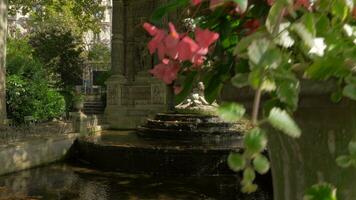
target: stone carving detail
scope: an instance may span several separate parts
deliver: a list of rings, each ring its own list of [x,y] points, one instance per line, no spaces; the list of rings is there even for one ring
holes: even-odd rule
[[[122,87],[121,101],[122,103],[121,105],[125,106],[144,105],[149,105],[151,102],[151,91],[150,93],[151,87],[149,86],[138,86],[130,85],[126,85]]]
[[[211,104],[206,100],[204,95],[205,87],[203,83],[201,82],[199,82],[196,88],[194,88],[192,92],[188,97],[186,97],[188,98],[178,105],[176,107],[177,110],[183,110],[202,111],[215,111],[218,106],[218,104],[214,102],[215,103]]]
[[[166,95],[165,86],[161,84],[153,84],[151,87],[152,104],[163,105],[161,104],[166,104]]]
[[[107,90],[107,101],[108,105],[119,105],[120,103],[120,84],[109,84]]]
[[[133,86],[135,87],[131,87],[131,98],[133,99],[134,103],[134,105],[149,105],[151,101],[151,93],[149,92],[150,90],[150,86]]]

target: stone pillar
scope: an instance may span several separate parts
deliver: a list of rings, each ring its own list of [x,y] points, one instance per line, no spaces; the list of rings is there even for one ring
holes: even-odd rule
[[[142,24],[147,21],[155,9],[161,4],[163,0],[113,0],[112,53],[112,75],[107,82],[107,106],[105,111],[107,120],[111,127],[117,129],[133,129],[145,122],[147,118],[159,112],[166,111],[167,107],[167,87],[158,80],[149,75],[148,70],[153,67],[153,58],[147,52],[146,44],[150,39],[142,28]]]
[[[5,80],[5,73],[6,75],[5,65],[6,57],[5,59],[6,53],[6,45],[7,25],[7,0],[0,0],[0,123],[1,125],[4,121],[6,117],[6,101]]]

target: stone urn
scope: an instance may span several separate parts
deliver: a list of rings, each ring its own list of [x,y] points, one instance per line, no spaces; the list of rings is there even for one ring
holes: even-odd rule
[[[78,111],[82,111],[84,108],[84,96],[80,94],[76,94],[73,99],[73,107]]]
[[[84,107],[84,102],[82,101],[77,101],[79,102],[75,102],[74,105],[75,109],[79,111],[82,111]]]
[[[336,160],[339,156],[348,154],[348,146],[351,140],[356,138],[356,102],[345,98],[341,102],[337,103],[331,102],[330,94],[333,89],[333,84],[317,83],[314,82],[310,83],[303,83],[302,91],[300,96],[299,107],[297,111],[293,116],[302,130],[302,136],[297,139],[291,138],[269,127],[268,135],[269,141],[268,150],[271,163],[273,182],[274,200],[302,200],[307,189],[316,184],[321,183],[329,183],[336,187],[338,199],[345,200],[352,200],[356,199],[356,168],[351,167],[347,168],[343,168],[337,165]],[[250,105],[252,94],[247,92],[245,96],[235,96],[229,95],[235,89],[227,87],[227,91],[224,92],[225,98],[231,101],[245,101],[247,107]]]

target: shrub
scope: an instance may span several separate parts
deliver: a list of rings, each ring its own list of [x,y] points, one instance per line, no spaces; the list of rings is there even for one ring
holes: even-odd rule
[[[91,47],[88,52],[88,56],[87,56],[89,61],[102,62],[107,63],[105,62],[110,62],[111,56],[111,51],[107,44],[101,43],[94,43]]]
[[[33,55],[39,58],[41,62],[45,63],[45,67],[51,76],[51,79],[54,80],[58,87],[59,87],[63,90],[67,90],[78,84],[81,84],[81,80],[83,64],[83,60],[82,56],[83,50],[82,45],[82,40],[77,36],[73,34],[71,30],[60,26],[56,27],[50,26],[39,30],[31,35],[29,40],[30,44],[33,48]]]
[[[63,96],[58,93],[55,88],[51,87],[47,79],[46,72],[42,63],[37,58],[32,55],[33,50],[25,37],[20,39],[9,39],[7,61],[7,85],[6,89],[7,97],[7,101],[8,117],[19,123],[23,122],[25,116],[32,116],[39,121],[45,121],[60,116],[64,111],[65,104]]]

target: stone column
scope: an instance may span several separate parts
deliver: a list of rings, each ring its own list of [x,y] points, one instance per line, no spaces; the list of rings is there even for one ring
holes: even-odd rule
[[[107,98],[106,117],[108,122],[112,128],[121,129],[133,129],[146,121],[148,117],[159,112],[165,111],[167,107],[166,102],[166,86],[151,76],[147,71],[153,67],[152,57],[147,52],[147,42],[149,38],[142,27],[143,23],[147,21],[155,9],[161,4],[162,0],[113,0],[113,17],[112,21],[113,25],[112,30],[112,75],[107,82]]]
[[[5,59],[6,53],[6,45],[7,25],[7,0],[0,0],[0,124],[4,123],[3,122],[6,117],[6,101],[5,80],[5,73],[6,75],[5,65],[6,57]]]
[[[126,8],[125,2],[127,1],[121,0],[113,0],[112,29],[112,55],[111,60],[112,66],[111,71],[112,69],[112,74],[118,76],[123,76],[125,73],[125,58],[124,60],[125,54],[125,47],[124,43],[125,39],[125,30],[126,22],[125,18],[126,12],[125,6]]]

